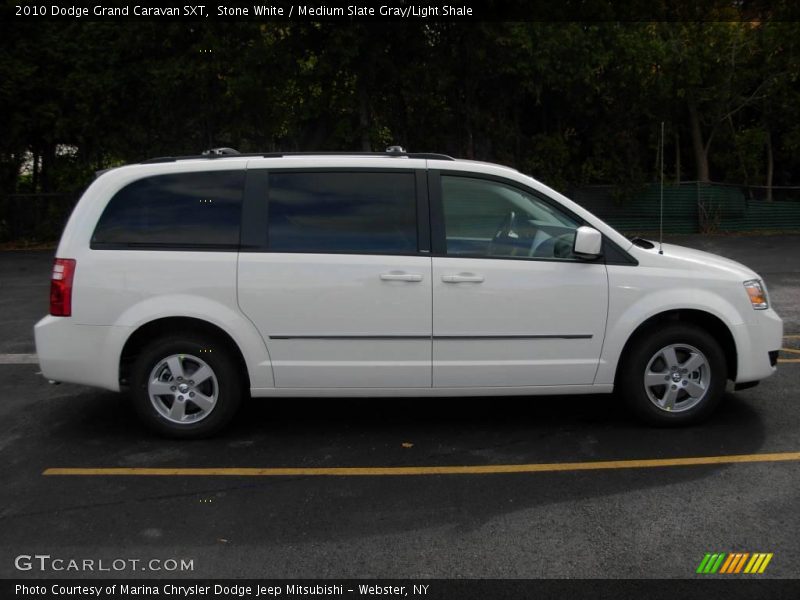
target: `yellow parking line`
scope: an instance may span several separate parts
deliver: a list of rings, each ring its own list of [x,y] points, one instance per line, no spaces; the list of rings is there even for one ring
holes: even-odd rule
[[[794,353],[800,354],[800,349],[785,348],[781,348],[781,351],[785,352]]]
[[[783,338],[786,339],[800,339],[800,334],[793,334],[789,335],[784,335]]]
[[[800,359],[778,359],[778,362],[781,363],[800,363]]]
[[[796,461],[800,461],[800,452],[773,453],[679,458],[553,463],[450,466],[355,467],[244,468],[240,467],[184,468],[155,467],[71,468],[48,468],[42,474],[46,476],[232,476],[244,477],[267,476],[400,476],[435,475],[531,473],[665,467]]]

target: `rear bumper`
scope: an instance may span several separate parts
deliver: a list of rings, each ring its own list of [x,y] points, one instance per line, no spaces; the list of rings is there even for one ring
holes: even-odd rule
[[[99,387],[114,391],[119,391],[119,363],[122,346],[130,331],[127,327],[83,325],[75,324],[70,317],[45,316],[34,327],[34,332],[37,354],[42,373],[45,378],[61,382],[67,382]]]

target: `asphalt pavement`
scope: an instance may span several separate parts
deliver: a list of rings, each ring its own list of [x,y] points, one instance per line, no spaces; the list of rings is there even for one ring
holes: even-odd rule
[[[766,552],[775,554],[762,577],[800,577],[800,461],[522,473],[326,476],[44,476],[45,469],[61,467],[321,467],[478,466],[584,462],[800,452],[799,363],[782,362],[777,374],[754,389],[729,394],[719,412],[705,425],[680,429],[652,429],[633,421],[614,396],[519,398],[252,400],[231,428],[214,440],[179,442],[155,438],[139,425],[123,396],[75,385],[48,386],[34,364],[0,364],[0,577],[304,577],[691,578],[706,552]],[[788,335],[800,335],[800,236],[678,236],[669,240],[743,261],[763,275]],[[46,310],[51,252],[0,252],[0,356],[34,353],[31,326]],[[124,569],[112,573],[17,570],[15,558],[38,553],[66,559],[192,561],[192,571]],[[800,338],[786,337],[785,348],[800,349]],[[783,361],[800,356],[786,351]]]

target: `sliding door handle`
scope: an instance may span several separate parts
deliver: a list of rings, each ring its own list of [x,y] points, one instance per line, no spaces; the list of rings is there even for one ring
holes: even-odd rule
[[[456,275],[446,275],[442,276],[442,281],[446,283],[482,283],[484,280],[484,276],[471,273],[461,273]]]
[[[390,272],[380,274],[380,279],[384,281],[396,281],[417,282],[421,282],[423,278],[421,274],[401,272]]]

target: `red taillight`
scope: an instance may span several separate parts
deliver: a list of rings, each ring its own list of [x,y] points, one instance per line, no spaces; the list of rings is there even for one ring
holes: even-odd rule
[[[77,260],[56,258],[54,264],[51,278],[50,301],[50,314],[54,316],[62,316],[66,317],[71,316],[72,285]]]

